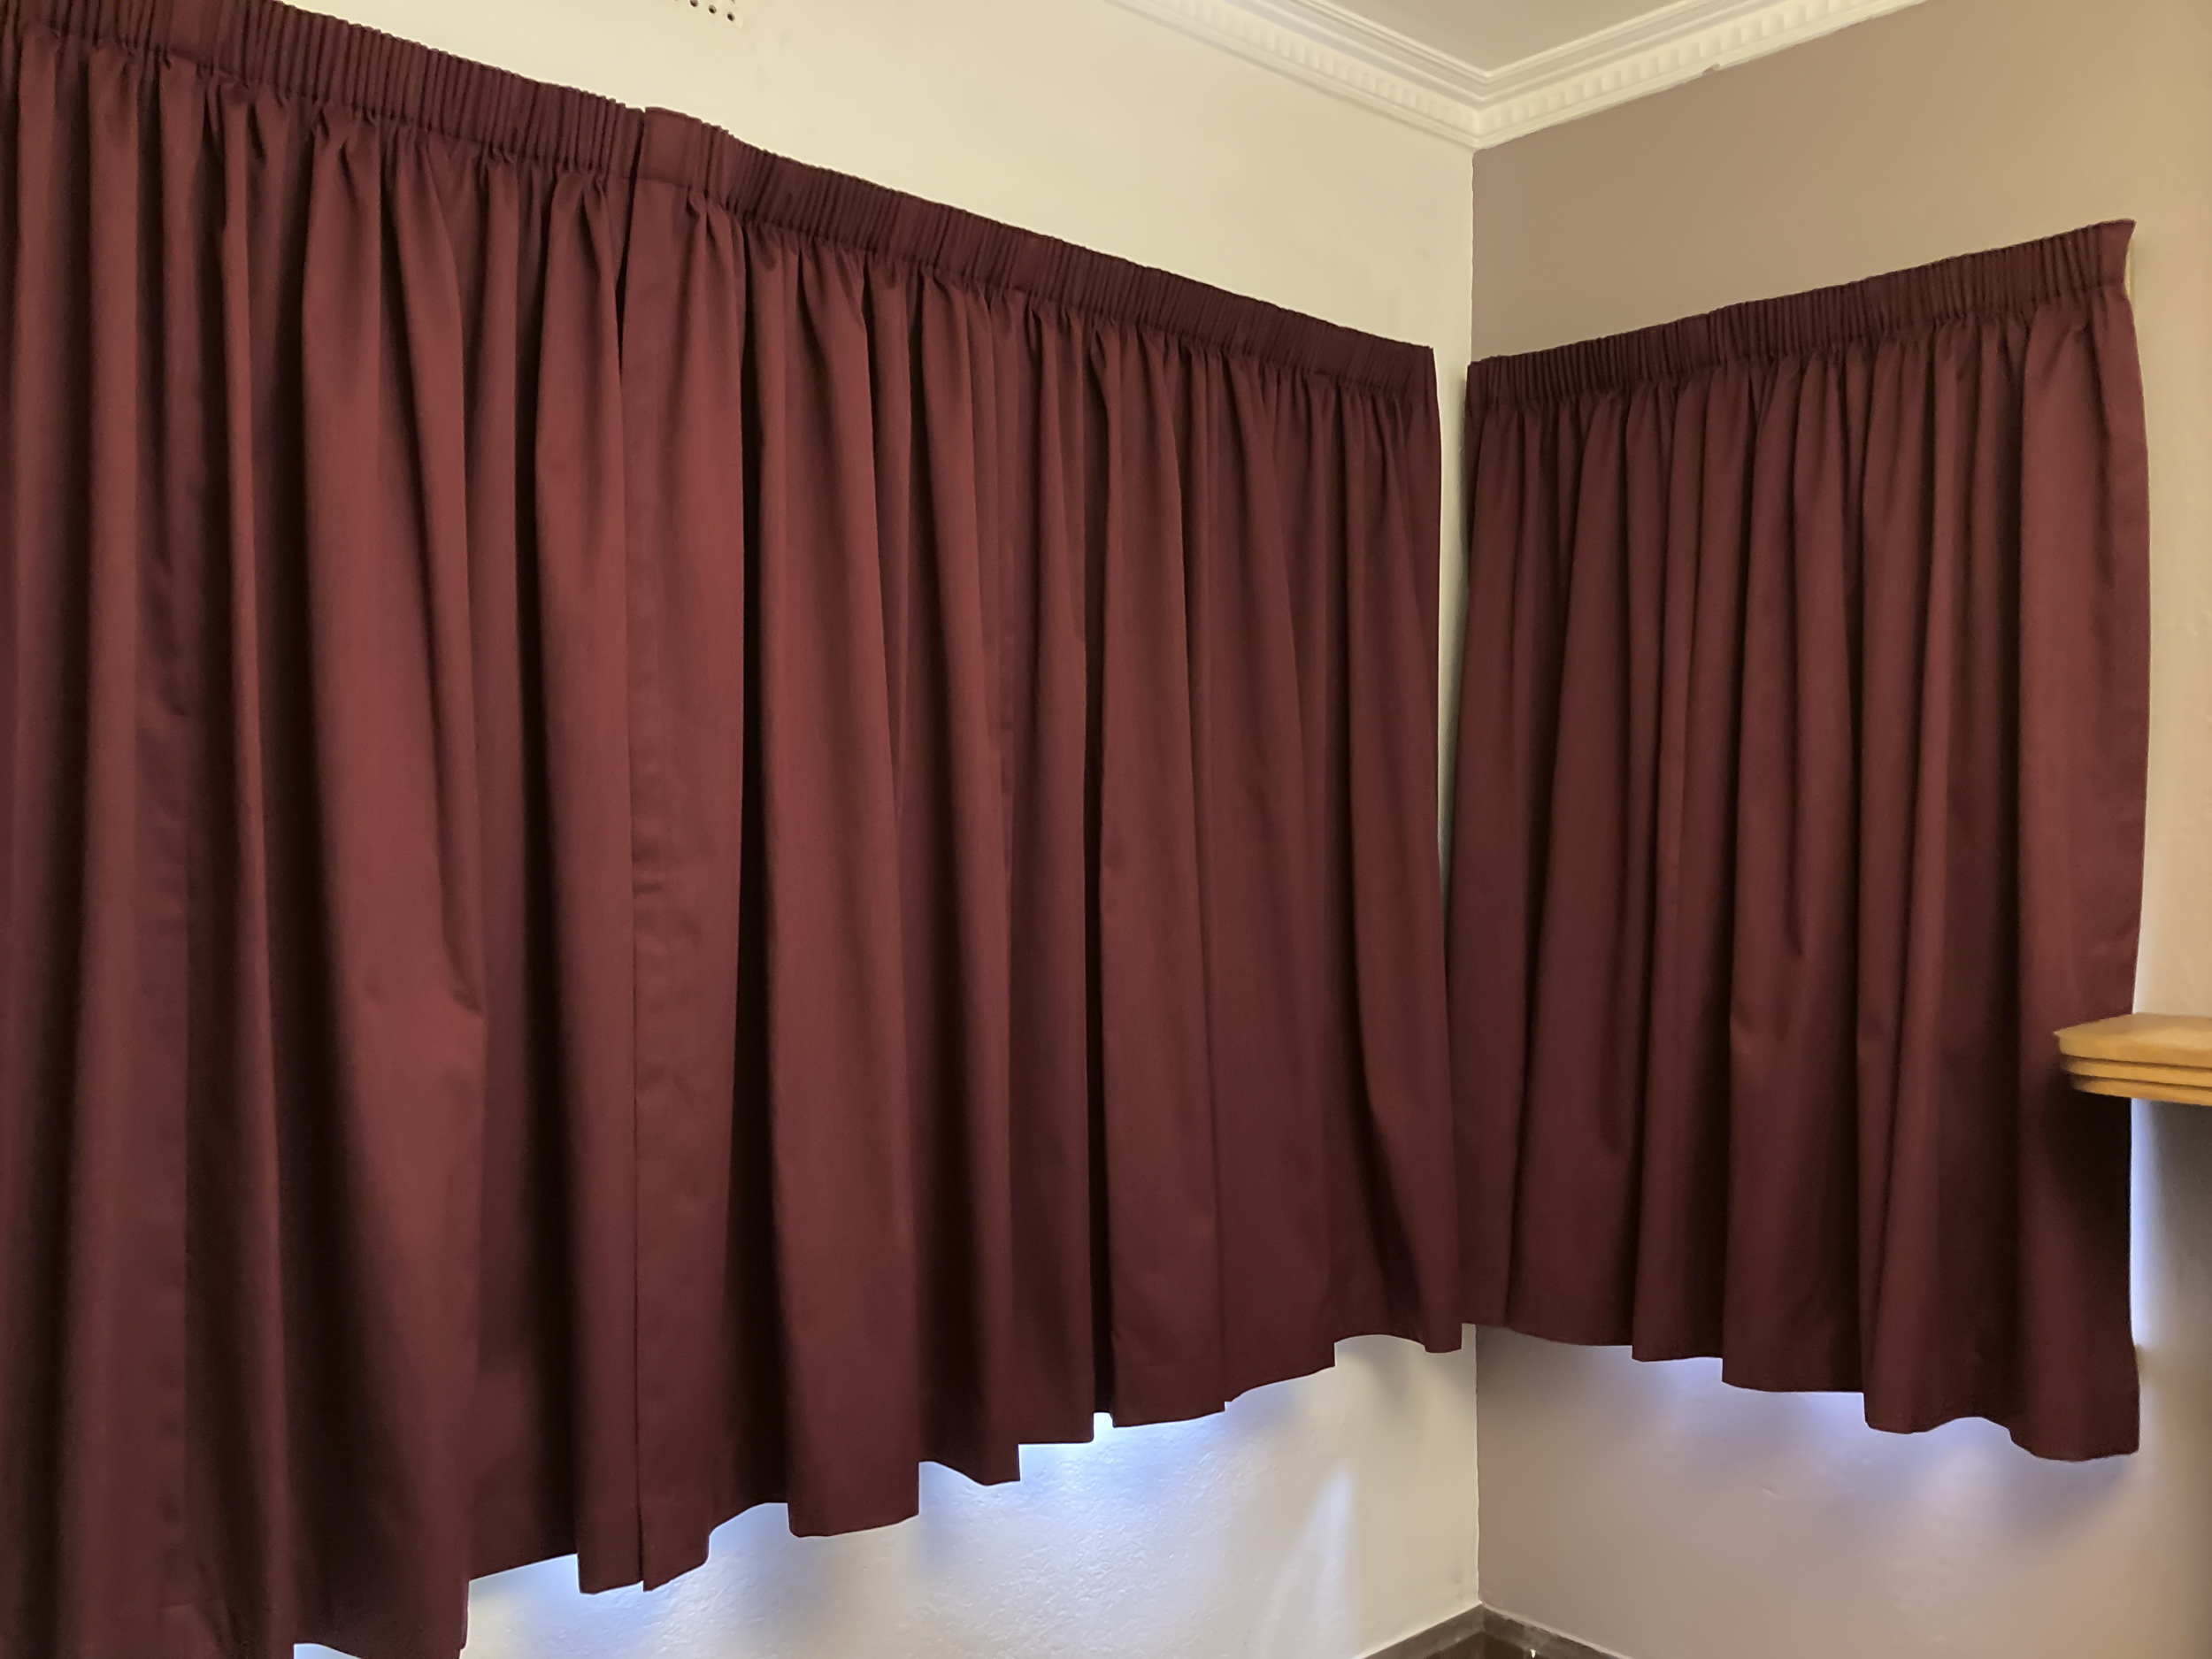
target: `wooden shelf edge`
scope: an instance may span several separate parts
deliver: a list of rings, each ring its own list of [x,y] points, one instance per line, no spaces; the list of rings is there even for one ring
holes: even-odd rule
[[[2083,1093],[2117,1098],[2139,1098],[2212,1106],[2212,1018],[2136,1014],[2073,1026],[2055,1033],[2062,1062],[2073,1087]]]
[[[2212,1107],[2212,1087],[2193,1087],[2178,1085],[2152,1085],[2080,1074],[2070,1074],[2069,1080],[2077,1092],[2125,1100],[2141,1099]]]

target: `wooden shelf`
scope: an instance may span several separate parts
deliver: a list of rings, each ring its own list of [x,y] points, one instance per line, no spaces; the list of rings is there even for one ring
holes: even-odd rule
[[[2074,1087],[2081,1092],[2123,1098],[2139,1098],[2212,1106],[2212,1018],[2137,1014],[2070,1027],[2057,1033],[2062,1064]]]

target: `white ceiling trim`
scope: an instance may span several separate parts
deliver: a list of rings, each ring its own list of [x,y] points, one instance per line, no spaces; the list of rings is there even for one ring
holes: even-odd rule
[[[1118,4],[1249,59],[1411,125],[1479,150],[1667,88],[1915,4],[1919,0],[1674,0],[1653,12],[1496,69],[1476,66],[1367,19],[1330,0],[1117,0]]]

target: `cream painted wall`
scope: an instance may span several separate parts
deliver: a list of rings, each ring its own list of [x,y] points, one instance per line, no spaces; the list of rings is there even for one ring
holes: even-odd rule
[[[1332,1372],[1253,1392],[1219,1418],[1109,1432],[1089,1446],[1024,1448],[1022,1481],[987,1490],[933,1467],[925,1470],[922,1516],[895,1527],[834,1539],[792,1539],[780,1507],[756,1510],[717,1532],[709,1563],[655,1594],[575,1594],[572,1562],[555,1563],[480,1582],[472,1601],[469,1659],[1348,1659],[1444,1619],[1475,1600],[1472,1353],[1439,1360],[1387,1338],[1348,1344]]]
[[[2212,1014],[2212,6],[2200,0],[1931,0],[1924,5],[1481,155],[1477,161],[1476,344],[1480,354],[1533,349],[2125,216],[2140,221],[2132,278],[2145,362],[2154,488],[2154,709],[2142,1007]],[[2138,1328],[2146,1381],[2144,1450],[2134,1458],[2081,1468],[2036,1463],[1985,1425],[1962,1425],[1911,1440],[1872,1434],[1848,1398],[1768,1398],[1724,1388],[1709,1363],[1652,1365],[1500,1335],[1481,1344],[1485,1600],[1639,1659],[2026,1659],[2107,1653],[2140,1659],[2212,1656],[2212,1114],[2193,1107],[2138,1107]]]
[[[1457,453],[1471,244],[1465,152],[1094,0],[739,0],[737,26],[674,0],[308,0],[318,9],[520,73],[710,119],[761,146],[1373,332],[1433,345],[1442,374],[1447,453]],[[918,1520],[855,1538],[793,1540],[778,1509],[757,1510],[719,1531],[709,1565],[660,1593],[580,1598],[568,1562],[486,1580],[472,1600],[470,1659],[831,1659],[1074,1655],[1088,1659],[1348,1659],[1458,1612],[1475,1599],[1474,1356],[1425,1356],[1407,1344],[1347,1343],[1333,1372],[1256,1392],[1215,1419],[1111,1433],[1094,1445],[1025,1452],[1021,1485],[983,1491],[933,1470]],[[1447,618],[1457,612],[1456,560],[1448,561]]]

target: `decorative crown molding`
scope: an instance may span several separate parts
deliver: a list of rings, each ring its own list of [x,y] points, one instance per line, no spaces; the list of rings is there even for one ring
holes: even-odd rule
[[[1360,16],[1333,0],[1117,0],[1118,4],[1248,59],[1477,150],[1569,120],[1919,3],[1916,0],[1675,0],[1643,15],[1495,69],[1471,65]]]

